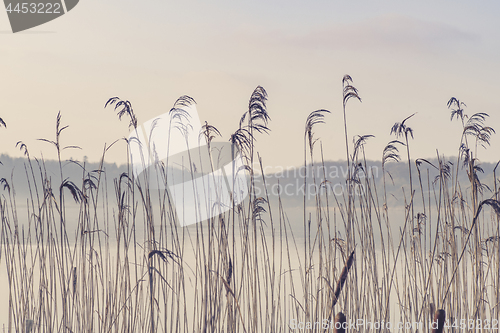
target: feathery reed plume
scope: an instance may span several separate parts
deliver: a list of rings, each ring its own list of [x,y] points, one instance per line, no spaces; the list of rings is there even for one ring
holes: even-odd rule
[[[18,141],[16,144],[16,148],[17,146],[23,153],[23,155],[29,157],[29,153],[27,147],[22,141]]]
[[[406,118],[402,121],[401,122],[397,122],[393,125],[391,129],[390,134],[395,134],[396,138],[403,137],[405,138],[405,144],[407,152],[409,172],[410,184],[410,190],[412,193],[412,178],[411,165],[409,145],[409,134],[413,140],[413,129],[406,125],[405,122],[414,116],[417,113],[414,113]]]
[[[398,140],[391,140],[385,147],[383,151],[382,162],[383,167],[387,162],[391,161],[395,162],[399,162],[401,159],[398,148],[395,144],[399,144],[403,146],[405,146],[406,145],[402,142]]]
[[[240,119],[239,124],[239,128],[230,137],[229,141],[237,146],[247,164],[252,165],[253,163],[255,137],[254,132],[269,134],[270,130],[267,126],[270,119],[267,109],[266,103],[267,101],[267,93],[263,87],[257,86],[250,97],[249,102],[248,111],[245,112]],[[251,169],[250,172],[252,174]]]
[[[266,106],[267,97],[267,93],[263,87],[258,86],[253,92],[250,98],[249,103],[248,113],[249,117],[249,125],[253,131],[254,130],[260,133],[268,133],[270,129],[266,126],[270,119]],[[262,122],[260,123],[256,121]]]
[[[71,181],[69,181],[67,177],[62,183],[60,186],[60,189],[61,195],[64,188],[70,189],[69,190],[72,195],[75,202],[78,203],[83,200],[86,200],[86,198],[82,191]]]
[[[386,183],[386,179],[385,175],[388,174],[391,179],[392,183],[394,183],[391,173],[386,169],[386,163],[392,161],[397,163],[401,160],[398,149],[396,144],[405,145],[404,143],[398,140],[391,140],[385,147],[383,151],[382,157],[382,161],[383,185],[384,203],[383,208],[386,213],[386,221],[387,225],[389,220],[388,215],[387,194]]]
[[[345,74],[342,80],[343,88],[343,105],[346,106],[349,99],[353,98],[356,99],[361,102],[361,98],[360,97],[357,89],[352,85],[353,81],[351,77],[352,76]]]
[[[453,164],[449,161],[445,163],[442,163],[444,162],[439,163],[439,173],[435,178],[433,182],[433,185],[437,183],[441,180],[443,180],[443,182],[447,182],[451,177],[451,167]],[[431,166],[435,166],[433,164],[429,163]],[[419,160],[423,161],[423,158]]]
[[[196,103],[195,99],[187,95],[182,95],[184,96],[179,97],[174,104],[173,108],[180,108],[189,106]]]
[[[242,153],[243,157],[248,161],[249,157],[254,138],[253,134],[246,128],[242,127],[240,127],[231,135],[229,141],[237,147]]]
[[[479,178],[479,173],[484,173],[483,168],[479,164],[479,159],[474,156],[471,150],[463,143],[460,148],[460,156],[463,160],[463,167],[466,168],[467,175],[472,187],[474,195],[478,192],[478,193],[482,194],[485,189],[491,190],[487,185],[482,183]]]
[[[436,169],[438,169],[438,167],[437,167],[431,162],[427,160],[422,158],[419,158],[415,160],[415,165],[416,163],[417,168],[421,166],[420,165],[424,162]]]
[[[253,220],[262,222],[265,224],[261,214],[266,212],[264,205],[268,203],[266,199],[262,197],[258,197],[253,200],[253,208],[252,212]]]
[[[5,178],[1,178],[0,181],[0,185],[4,184],[3,185],[4,190],[7,190],[10,194],[10,186],[8,182]]]
[[[310,150],[313,150],[313,146],[316,141],[317,140],[313,140],[314,134],[312,130],[313,130],[314,125],[322,123],[324,123],[324,113],[330,113],[330,111],[323,109],[319,109],[321,110],[317,110],[310,113],[306,120],[305,130],[306,136],[307,134]]]
[[[206,120],[204,125],[202,125],[202,130],[200,133],[199,138],[204,137],[206,141],[206,143],[208,147],[209,153],[210,151],[210,145],[213,139],[217,136],[221,137],[222,136],[218,129],[212,125],[209,125],[207,121]]]
[[[358,137],[354,142],[354,146],[353,161],[357,159],[359,151],[363,148],[364,150],[364,146],[369,138],[376,137],[373,135],[365,135],[361,136],[356,136]]]
[[[174,262],[178,264],[177,258],[178,259],[179,258],[176,254],[169,250],[151,250],[148,255],[148,259],[150,259],[154,256],[156,255],[160,257],[164,262],[167,262],[167,257],[171,259]]]
[[[189,120],[191,116],[188,111],[183,108],[196,104],[195,100],[189,96],[183,95],[177,99],[173,106],[169,112],[171,119],[176,121],[177,126],[184,124],[189,124]]]
[[[390,134],[395,134],[396,136],[397,137],[404,136],[405,138],[408,137],[408,133],[413,139],[413,129],[409,127],[404,123],[416,114],[417,113],[413,113],[413,114],[407,117],[402,121],[400,123],[396,122],[391,129]]]
[[[476,142],[480,143],[484,147],[486,145],[490,145],[490,139],[491,135],[495,133],[495,130],[491,127],[483,125],[485,120],[485,119],[490,116],[486,113],[476,113],[471,116],[465,125],[463,132],[463,136],[471,136],[476,138]]]
[[[105,107],[105,109],[108,105],[112,105],[115,104],[114,110],[116,111],[120,121],[124,115],[128,115],[130,119],[129,128],[132,127],[135,129],[137,128],[137,119],[134,112],[132,105],[128,100],[124,101],[122,100],[118,97],[112,97],[106,102]]]
[[[458,120],[460,118],[463,124],[464,121],[465,116],[463,107],[467,107],[465,103],[461,102],[456,98],[455,97],[451,97],[449,101],[447,103],[448,108],[451,109],[451,119],[452,121],[455,116]]]

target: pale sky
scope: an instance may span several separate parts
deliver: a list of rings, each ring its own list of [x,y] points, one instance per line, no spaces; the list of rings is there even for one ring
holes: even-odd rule
[[[14,144],[22,139],[33,156],[55,157],[54,149],[37,138],[54,139],[55,120],[58,110],[62,112],[62,123],[69,126],[62,138],[64,145],[80,145],[84,150],[65,150],[63,158],[98,160],[105,144],[129,135],[128,120],[119,121],[111,108],[103,109],[108,98],[115,96],[131,101],[140,123],[167,112],[179,96],[186,94],[196,99],[201,122],[207,121],[221,130],[223,142],[236,130],[242,113],[246,111],[250,95],[257,85],[262,85],[269,93],[270,135],[259,135],[257,148],[266,165],[286,167],[303,164],[304,124],[309,112],[322,108],[333,111],[314,132],[322,140],[325,159],[345,159],[341,93],[341,80],[344,74],[350,74],[363,100],[362,104],[354,101],[348,107],[349,136],[373,134],[366,147],[367,158],[380,159],[383,147],[394,138],[389,135],[391,125],[418,111],[408,124],[416,133],[410,147],[414,158],[436,157],[436,149],[448,156],[457,154],[462,126],[455,120],[452,124],[446,104],[452,95],[467,104],[466,113],[486,112],[490,114],[487,124],[500,131],[500,53],[500,3],[496,1],[296,1],[166,1],[82,0],[72,11],[53,21],[21,33],[12,34],[5,11],[0,11],[0,115],[9,127],[0,129],[0,153],[22,156]],[[500,160],[500,133],[493,136],[491,148],[479,152],[480,160],[494,162]],[[127,160],[123,141],[109,151],[106,161],[121,163]]]

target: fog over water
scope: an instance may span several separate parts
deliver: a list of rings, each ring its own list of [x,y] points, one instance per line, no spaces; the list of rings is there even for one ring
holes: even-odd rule
[[[314,241],[313,248],[322,229],[324,239],[340,244],[334,266],[337,275],[341,269],[347,256],[346,231],[346,162],[326,162],[322,165],[288,168],[273,167],[254,177],[254,197],[264,199],[261,203],[262,210],[254,220],[267,243],[272,244],[274,253],[288,253],[291,259],[290,266],[283,270],[281,278],[290,277],[283,283],[289,287],[293,284],[299,287],[303,278],[300,273],[304,264],[304,252],[311,247],[311,242],[304,244],[305,239]],[[418,233],[424,237],[422,252],[426,254],[432,253],[437,222],[447,222],[446,213],[437,213],[441,210],[435,198],[439,193],[435,184],[436,172],[429,167],[421,169],[421,177],[414,180],[413,188],[419,188],[418,196],[414,197],[413,213],[418,223],[418,230],[411,230],[411,212],[408,194],[407,163],[392,163],[385,166],[390,175],[386,173],[387,209],[383,201],[384,179],[381,166],[378,162],[367,161],[361,165],[355,181],[354,194],[357,205],[352,211],[353,221],[357,228],[350,248],[356,251],[356,260],[365,261],[370,249],[361,248],[367,241],[359,230],[368,230],[372,236],[375,249],[374,261],[379,263],[376,267],[378,274],[384,274],[383,259],[388,258],[398,263],[389,268],[394,269],[395,288],[400,292],[404,285],[407,268],[405,262],[406,252],[395,250],[400,242],[401,234],[411,232],[414,236]],[[33,177],[25,159],[11,159],[2,155],[3,168],[12,171],[9,185],[12,196],[8,196],[9,188],[3,188],[4,213],[8,221],[17,221],[20,235],[32,234],[31,241],[35,241],[33,225],[27,222],[33,215],[31,200],[36,201],[36,196],[30,197],[28,193],[42,192],[31,183],[26,183],[26,177]],[[100,222],[99,236],[107,253],[112,261],[118,255],[117,250],[118,188],[117,180],[128,168],[106,163],[103,168],[100,200],[94,213]],[[197,262],[196,241],[198,236],[208,237],[208,221],[186,227],[174,227],[168,223],[161,228],[164,192],[156,190],[150,193],[152,215],[146,216],[153,221],[155,237],[164,239],[166,244],[170,244],[173,233],[181,234],[183,262],[185,266],[187,286],[194,282]],[[82,216],[90,213],[82,209],[82,204],[74,201],[70,192],[65,187],[65,225],[70,247],[86,232],[94,232],[81,224]],[[64,176],[80,187],[83,179],[96,174],[99,165],[91,164],[81,165],[66,161],[63,168]],[[141,198],[137,195],[135,220],[136,244],[140,249],[146,247],[145,215],[141,205]],[[60,176],[57,162],[47,160],[42,170],[47,174],[54,192],[60,182]],[[390,317],[396,321],[404,319],[404,311],[396,292],[390,295]],[[0,264],[0,289],[7,298],[9,291],[5,262],[6,258],[3,254]],[[490,218],[489,210],[486,214],[483,233],[493,235],[496,231],[495,218]],[[240,250],[246,240],[241,228],[237,225],[232,246]],[[0,302],[0,323],[7,323],[8,302]],[[485,171],[484,182],[488,183],[494,165],[485,163],[482,167]],[[312,271],[318,269],[314,264],[320,260],[318,250],[309,258]],[[290,308],[282,308],[282,318],[297,319]],[[191,304],[195,299],[194,288],[187,288],[186,303]],[[132,252],[129,248],[129,263],[141,265],[143,257],[134,262]],[[223,221],[231,228],[231,215],[224,215]],[[298,288],[292,293],[299,299],[304,292]],[[387,229],[392,235],[392,247],[388,245]],[[366,201],[369,191],[378,194]],[[51,216],[54,225],[58,225],[57,216]],[[248,198],[241,204],[250,209]],[[36,282],[38,272],[35,266],[33,277]],[[27,236],[23,239],[29,248],[29,240]],[[266,271],[261,271],[262,279],[266,278]],[[491,195],[484,192],[484,199]],[[35,180],[40,181],[35,171]],[[125,258],[122,251],[119,258]],[[424,195],[422,199],[420,185]],[[472,214],[469,207],[466,212]],[[34,167],[40,166],[34,162]]]

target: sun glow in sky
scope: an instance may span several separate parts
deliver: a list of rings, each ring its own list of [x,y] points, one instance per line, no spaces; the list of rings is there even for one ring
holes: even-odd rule
[[[474,2],[470,1],[311,1],[212,1],[108,1],[82,0],[72,11],[60,18],[25,32],[11,34],[6,11],[0,11],[0,116],[9,127],[0,129],[1,153],[22,156],[15,144],[19,141],[26,143],[32,155],[55,159],[54,149],[38,138],[54,139],[56,114],[61,111],[63,125],[70,125],[62,137],[62,145],[79,145],[83,150],[65,150],[63,157],[98,161],[105,145],[128,136],[128,120],[119,121],[111,108],[104,109],[105,101],[114,96],[131,101],[140,123],[168,111],[179,96],[187,94],[196,100],[200,119],[218,127],[225,142],[236,129],[254,88],[260,84],[268,91],[271,134],[257,136],[257,147],[266,165],[287,167],[303,163],[304,124],[308,114],[318,108],[332,111],[314,131],[321,140],[325,159],[345,159],[345,145],[343,129],[341,80],[344,74],[351,74],[363,102],[351,101],[347,112],[349,136],[373,134],[366,147],[366,158],[380,159],[384,146],[393,138],[389,134],[392,125],[417,112],[408,125],[414,129],[415,139],[410,142],[413,158],[436,157],[436,149],[445,156],[457,155],[462,125],[455,119],[452,123],[446,104],[452,95],[467,104],[466,113],[487,112],[490,116],[486,124],[500,130],[500,101],[496,98],[500,90],[500,3],[493,1]],[[479,159],[495,163],[499,158],[500,134],[493,136],[490,149],[479,149]],[[107,161],[121,163],[126,161],[125,142],[119,142],[108,152]]]

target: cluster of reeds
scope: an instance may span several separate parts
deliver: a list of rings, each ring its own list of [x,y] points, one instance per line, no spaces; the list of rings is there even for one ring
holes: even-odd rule
[[[64,150],[79,147],[62,145],[61,114],[57,116],[55,138],[47,141],[57,152],[59,170],[47,170],[45,160],[31,157],[25,144],[18,143],[26,158],[24,173],[29,192],[25,205],[16,201],[15,186],[7,176],[0,180],[3,187],[0,199],[0,262],[8,277],[8,319],[3,328],[8,332],[290,332],[290,320],[306,323],[363,318],[366,322],[421,322],[423,330],[430,331],[435,309],[444,309],[450,326],[461,319],[498,319],[500,315],[500,209],[496,170],[493,175],[483,175],[478,158],[481,147],[487,145],[494,130],[484,124],[489,115],[482,113],[466,116],[463,103],[453,97],[448,105],[462,126],[457,160],[452,162],[439,155],[433,160],[411,158],[410,144],[415,134],[409,125],[414,114],[393,125],[389,133],[396,135],[382,153],[382,187],[370,171],[364,152],[371,135],[356,136],[352,142],[348,133],[348,102],[361,99],[350,75],[342,79],[347,178],[341,197],[332,192],[328,175],[304,177],[303,183],[312,182],[323,190],[303,199],[302,234],[293,231],[296,218],[288,215],[285,197],[256,194],[256,179],[266,182],[261,160],[253,146],[270,131],[266,91],[260,86],[252,93],[248,107],[230,141],[242,153],[249,176],[248,198],[225,213],[189,227],[179,227],[168,190],[148,188],[148,173],[136,177],[129,163],[127,171],[114,177],[106,172],[106,154],[113,145],[105,145],[99,166],[96,170],[83,163],[70,161],[81,169],[81,179],[68,179],[65,175],[66,162],[61,157]],[[316,110],[307,117],[304,134],[304,166],[313,170],[324,167],[323,147],[314,135],[314,128],[325,121],[326,110]],[[408,168],[408,185],[401,188],[391,186],[391,166],[401,160],[399,149],[405,149]],[[130,127],[137,131],[138,122],[131,103],[114,97],[105,106],[114,106],[119,116],[130,117]],[[185,96],[177,101],[170,112],[183,121],[189,121],[184,107],[196,102]],[[221,132],[206,122],[200,136],[208,146]],[[390,205],[390,195],[399,197],[404,203],[400,216]],[[165,173],[165,167],[159,162],[154,165],[158,174]],[[322,325],[313,325],[311,332],[323,332]],[[493,177],[492,188],[486,186],[485,177]],[[359,327],[358,331],[376,331],[368,327]],[[190,162],[188,168],[192,175],[197,174]],[[458,181],[465,172],[469,181]]]

